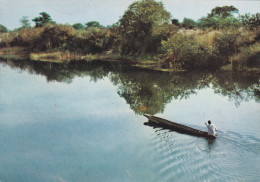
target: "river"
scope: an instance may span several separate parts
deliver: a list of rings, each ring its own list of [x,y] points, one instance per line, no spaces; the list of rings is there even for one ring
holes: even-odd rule
[[[213,181],[260,181],[260,96],[259,75],[250,75],[239,73],[166,73],[139,69],[123,63],[95,61],[91,63],[81,62],[54,63],[31,61],[0,60],[0,182],[40,181],[76,182],[91,181],[128,182]],[[210,119],[218,128],[218,138],[213,141],[145,125],[147,119],[142,115],[146,113],[154,115],[201,129],[206,131],[205,122]]]

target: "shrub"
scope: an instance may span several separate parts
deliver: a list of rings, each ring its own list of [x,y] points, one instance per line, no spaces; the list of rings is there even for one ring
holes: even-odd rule
[[[193,36],[196,36],[197,41],[204,47],[206,47],[212,50],[214,49],[215,38],[217,35],[218,34],[221,32],[214,30],[213,31],[209,31],[199,32],[195,35]]]
[[[112,48],[114,39],[114,36],[109,29],[91,28],[86,29],[88,30],[82,30],[77,32],[73,38],[67,43],[66,49],[73,51],[75,51],[85,53],[93,53],[91,54],[99,53],[103,52]]]
[[[233,55],[230,59],[231,64],[233,69],[238,70],[242,70],[247,67],[258,66],[259,68],[260,64],[260,43],[256,43],[249,46],[239,48],[239,52],[238,53]]]
[[[215,51],[217,55],[225,56],[229,56],[233,54],[237,49],[237,47],[235,43],[238,37],[238,33],[236,32],[226,32],[228,31],[217,34],[214,40],[215,47]]]
[[[40,43],[40,49],[42,50],[46,50],[65,47],[67,42],[73,37],[76,31],[73,27],[66,25],[61,25],[49,24],[44,27],[44,31],[42,33],[39,41]]]
[[[167,40],[162,42],[163,47],[166,54],[167,59],[170,59],[170,61],[176,69],[177,68],[182,68],[190,70],[191,69],[203,69],[211,67],[212,68],[214,64],[214,60],[211,53],[210,49],[201,45],[193,35],[186,35],[181,33],[177,33],[179,34],[174,35]]]
[[[183,25],[181,26],[187,29],[192,29],[196,27],[197,25],[197,24],[193,19],[185,18],[184,19],[181,25]]]

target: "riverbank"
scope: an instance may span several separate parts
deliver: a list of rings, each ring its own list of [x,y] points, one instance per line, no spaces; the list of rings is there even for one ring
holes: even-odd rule
[[[134,67],[152,70],[158,71],[169,72],[184,72],[189,70],[181,69],[177,69],[167,65],[171,63],[164,60],[166,59],[157,55],[133,56],[122,56],[115,54],[111,51],[106,52],[97,54],[82,54],[77,52],[63,51],[54,50],[46,52],[30,52],[29,48],[21,47],[14,47],[0,48],[0,58],[7,59],[16,59],[14,60],[29,59],[35,61],[53,62],[60,63],[66,62],[83,60],[84,61],[93,61],[97,60],[108,61],[121,61],[126,62],[130,64]],[[219,71],[228,72],[246,72],[251,73],[260,74],[260,68],[256,67],[247,67],[236,69],[232,68],[232,64],[228,64],[219,68]]]
[[[19,47],[10,47],[6,48],[1,48],[0,51],[0,58],[7,59],[14,59],[18,60],[23,59],[29,59],[34,61],[55,62],[59,63],[73,61],[77,61],[81,60],[88,61],[100,60],[105,61],[123,61],[128,63],[135,67],[148,69],[153,70],[169,72],[178,71],[186,71],[184,70],[178,69],[180,70],[175,69],[163,68],[162,65],[158,60],[159,59],[151,56],[142,57],[126,56],[122,56],[112,53],[112,51],[108,51],[104,53],[96,54],[81,54],[76,52],[64,51],[60,51],[38,52],[30,52],[29,48]]]

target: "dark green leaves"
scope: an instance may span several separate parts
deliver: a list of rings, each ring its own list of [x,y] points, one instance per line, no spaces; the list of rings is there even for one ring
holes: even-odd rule
[[[48,23],[56,23],[51,19],[50,15],[45,12],[41,12],[40,15],[42,15],[31,20],[34,21],[36,25],[34,26],[38,27],[41,27],[47,24]]]

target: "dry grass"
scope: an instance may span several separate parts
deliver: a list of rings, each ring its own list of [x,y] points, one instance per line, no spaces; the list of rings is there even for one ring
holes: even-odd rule
[[[214,41],[217,35],[221,33],[218,31],[209,31],[211,32],[201,33],[196,35],[196,38],[197,40],[200,44],[201,45],[204,47],[207,47],[212,49],[214,46],[215,41],[214,43]]]
[[[10,47],[0,48],[0,55],[9,54],[19,54],[23,53],[28,52],[28,49],[21,47],[15,46],[17,47]]]
[[[8,47],[6,48],[1,48],[0,51],[0,57],[6,59],[17,59],[15,60],[21,59],[25,59],[29,58],[29,50],[27,48],[19,47]]]
[[[30,59],[33,60],[38,60],[42,61],[51,60],[61,60],[61,52],[52,52],[50,53],[30,53]]]

